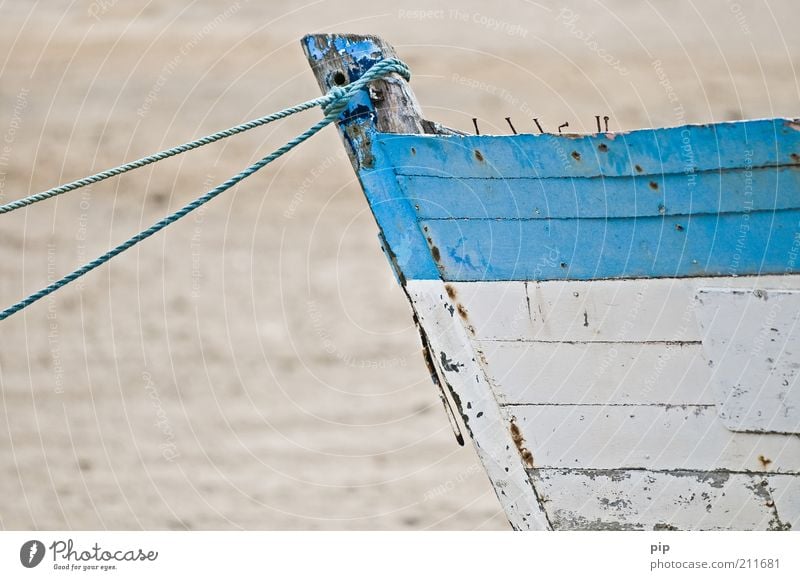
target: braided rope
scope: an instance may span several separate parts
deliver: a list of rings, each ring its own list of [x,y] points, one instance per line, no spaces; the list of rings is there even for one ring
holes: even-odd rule
[[[346,93],[353,94],[372,80],[393,72],[403,75],[408,81],[410,73],[406,65],[397,59],[385,59],[378,62],[357,81],[345,87],[335,87],[323,96],[209,135],[118,166],[8,203],[0,205],[0,214],[7,213],[33,204],[107,179],[192,150],[270,123],[318,106],[322,107],[327,116],[329,111],[336,117],[347,105]]]
[[[180,146],[54,189],[14,202],[19,203],[31,199],[28,203],[23,203],[20,207],[78,188],[197,147],[316,106],[322,106],[325,117],[310,128],[260,160],[188,204],[95,259],[42,289],[0,312],[1,321],[51,293],[77,279],[175,222],[245,179],[306,140],[337,119],[347,106],[351,98],[373,80],[396,73],[410,80],[410,72],[406,65],[397,59],[385,59],[375,64],[357,80],[343,87],[335,87],[322,97],[308,101],[267,116]]]

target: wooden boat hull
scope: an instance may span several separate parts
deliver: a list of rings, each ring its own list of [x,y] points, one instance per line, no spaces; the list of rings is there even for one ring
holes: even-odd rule
[[[561,282],[462,282],[410,281],[407,287],[445,381],[460,397],[462,411],[481,452],[493,455],[484,462],[498,489],[508,494],[509,488],[533,495],[547,516],[545,526],[560,529],[787,529],[800,523],[800,439],[797,435],[767,432],[736,432],[727,428],[718,410],[731,397],[716,388],[721,370],[710,365],[697,315],[698,289],[728,281],[743,290],[800,285],[798,276],[779,277],[705,278]],[[797,337],[795,310],[790,322],[778,323],[779,333],[766,328],[767,336]],[[509,435],[491,448],[483,440],[500,424]],[[788,357],[777,358],[777,376],[797,372]],[[507,511],[516,527],[527,528],[529,515]],[[511,486],[509,464],[523,464],[516,485]],[[465,330],[452,329],[451,307]],[[769,349],[784,349],[790,341],[780,338]],[[752,336],[764,335],[763,329],[742,329]]]
[[[412,112],[418,108],[404,82],[396,79],[367,90],[344,114],[339,126],[378,226],[384,250],[412,305],[435,382],[447,387],[513,527],[520,529],[786,529],[800,528],[800,324],[800,122],[791,118],[637,131],[625,134],[478,136],[453,135],[429,123],[393,118],[384,101],[406,102]],[[327,91],[331,67],[346,71],[349,80],[392,51],[377,38],[313,36],[304,41],[311,62],[323,65],[317,79]]]

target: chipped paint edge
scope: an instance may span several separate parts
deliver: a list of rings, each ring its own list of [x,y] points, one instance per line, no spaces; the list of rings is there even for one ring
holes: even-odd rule
[[[533,467],[533,460],[511,418],[506,417],[475,355],[461,311],[457,316],[452,303],[453,299],[442,281],[412,280],[407,283],[407,292],[420,324],[425,329],[435,364],[454,398],[464,423],[471,436],[478,455],[513,528],[520,530],[548,530],[553,529],[526,469]]]

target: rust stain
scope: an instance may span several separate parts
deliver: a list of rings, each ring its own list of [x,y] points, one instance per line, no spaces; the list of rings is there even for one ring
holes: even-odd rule
[[[767,458],[763,455],[759,455],[758,458],[763,470],[767,470],[772,462],[772,460]]]
[[[580,161],[581,160],[581,156],[579,152],[575,151],[574,150],[571,154],[571,155],[576,161]]]
[[[363,131],[359,125],[355,124],[346,126],[345,131],[349,138],[353,146],[357,148],[353,153],[360,162],[360,165],[368,168],[373,166],[374,162],[374,157],[371,151],[371,145],[369,137]]]
[[[456,310],[458,310],[458,315],[465,320],[468,318],[467,311],[463,304],[458,303],[457,300],[458,294],[454,286],[450,284],[445,284],[444,288],[447,293],[447,295],[452,301],[456,303]],[[436,256],[433,257],[438,260]]]
[[[438,265],[441,257],[440,251],[437,246],[433,243],[432,238],[429,236],[426,238],[431,249],[431,253],[433,258]]]
[[[637,164],[636,166],[635,164],[635,169],[638,173],[642,173],[644,171],[642,167],[641,166]]]
[[[650,181],[649,183],[649,187],[654,190],[658,190],[658,183],[654,181]]]
[[[516,418],[513,416],[510,425],[510,429],[513,441],[519,450],[524,442],[524,438],[522,435],[521,431],[516,423]]]
[[[606,152],[608,151],[608,147],[606,144],[602,143],[598,145],[598,150],[602,152]]]
[[[790,158],[796,163],[800,163],[800,155],[799,155],[796,153],[791,153]]]
[[[476,349],[476,352],[478,356],[480,361],[485,368],[488,367],[488,362],[484,353],[482,350]]]
[[[474,155],[477,161],[481,162],[485,161],[484,160],[484,158],[481,152],[477,149],[474,150]]]
[[[516,418],[512,417],[510,424],[510,430],[513,441],[521,457],[526,468],[532,469],[534,466],[533,455],[525,446],[525,440],[520,429],[516,423]]]
[[[352,125],[347,127],[346,131],[348,135],[354,138],[359,138],[363,136],[363,131],[359,125]]]

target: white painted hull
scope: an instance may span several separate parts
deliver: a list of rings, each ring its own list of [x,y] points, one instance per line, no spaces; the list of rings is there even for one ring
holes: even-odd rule
[[[479,453],[514,527],[527,529],[797,529],[800,524],[800,407],[794,387],[800,352],[791,351],[800,332],[794,291],[800,289],[800,276],[526,282],[474,282],[408,281],[407,289],[431,349],[439,373],[454,394]],[[748,414],[749,408],[770,397],[782,403]],[[745,404],[733,404],[730,386],[735,384]],[[744,345],[754,345],[751,353],[740,352]],[[770,359],[769,370],[757,362]]]

